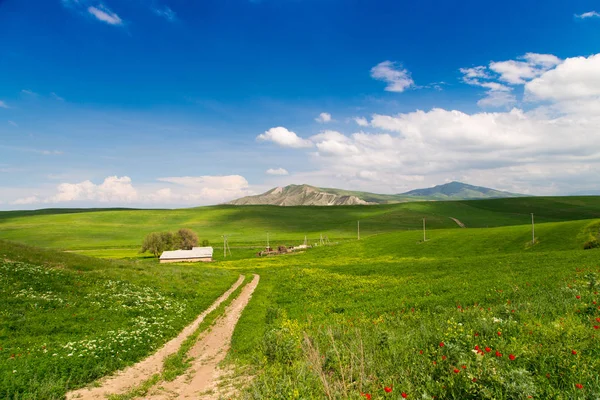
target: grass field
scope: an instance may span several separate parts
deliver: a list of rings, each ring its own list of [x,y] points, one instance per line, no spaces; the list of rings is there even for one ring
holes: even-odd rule
[[[27,399],[62,398],[68,389],[75,388],[139,360],[175,335],[209,305],[236,280],[238,275],[232,271],[210,267],[142,264],[115,262],[37,249],[0,240],[0,398]]]
[[[171,337],[231,284],[239,274],[260,273],[261,281],[235,332],[229,361],[243,367],[255,378],[241,397],[254,399],[365,398],[422,398],[455,399],[598,398],[600,394],[600,287],[600,249],[582,250],[585,242],[600,234],[600,201],[597,197],[577,198],[534,198],[336,208],[217,207],[183,210],[124,210],[81,212],[28,212],[0,213],[0,237],[72,252],[56,252],[0,241],[0,383],[0,398],[59,398],[69,388],[80,386],[142,357]],[[220,233],[238,233],[242,247],[234,249],[234,258],[207,265],[160,265],[151,257],[138,256],[135,249],[145,233],[155,230],[173,230],[181,226],[193,227],[201,238],[217,241]],[[274,243],[316,237],[322,232],[339,244],[314,248],[299,254],[256,259],[252,247],[261,245],[268,230]],[[530,211],[536,213],[536,244],[531,246]],[[361,219],[361,241],[354,240],[356,219]],[[428,220],[427,241],[422,242],[422,217]],[[100,350],[90,350],[90,340],[104,340]],[[449,217],[458,218],[470,228],[461,230]],[[112,336],[121,332],[125,341],[122,348]],[[116,262],[99,258],[134,258]],[[143,330],[135,339],[130,334],[135,330]]]

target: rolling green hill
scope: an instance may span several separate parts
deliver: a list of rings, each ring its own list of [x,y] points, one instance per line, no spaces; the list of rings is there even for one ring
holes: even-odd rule
[[[263,245],[268,231],[274,243],[290,244],[302,242],[306,234],[310,240],[317,240],[320,234],[326,235],[332,240],[342,240],[356,237],[356,221],[361,220],[361,232],[364,236],[401,230],[422,230],[422,219],[426,217],[428,229],[455,229],[459,227],[449,217],[457,218],[469,228],[530,224],[530,213],[535,213],[536,221],[541,223],[600,218],[600,197],[538,197],[484,200],[441,202],[418,202],[371,206],[341,206],[334,209],[321,207],[231,206],[219,206],[172,210],[54,210],[0,212],[0,238],[13,240],[38,246],[74,250],[97,249],[130,249],[133,257],[146,233],[187,227],[195,230],[201,239],[207,239],[213,244],[221,243],[221,234],[231,234],[231,246],[250,246]]]
[[[322,232],[338,243],[287,256],[256,258],[252,249],[233,249],[237,257],[207,265],[158,264],[156,260],[109,261],[0,241],[0,398],[59,399],[67,389],[80,386],[146,356],[169,338],[231,283],[239,273],[260,274],[261,280],[236,329],[228,360],[252,376],[243,398],[340,398],[400,398],[403,392],[410,398],[464,399],[560,398],[597,398],[600,393],[597,371],[600,367],[597,332],[600,327],[600,271],[598,267],[600,249],[582,250],[584,242],[600,235],[600,199],[596,197],[541,197],[337,207],[222,206],[180,210],[51,210],[0,213],[0,237],[50,247],[115,258],[135,256],[142,237],[149,231],[191,227],[203,238],[218,242],[222,233],[233,233],[232,245],[261,246],[268,231],[273,242],[301,242],[305,232],[313,240]],[[536,244],[531,246],[531,212],[536,216]],[[354,240],[357,219],[361,221],[361,241]],[[427,242],[422,240],[422,217],[427,221]],[[468,228],[462,230],[450,217],[460,219]]]

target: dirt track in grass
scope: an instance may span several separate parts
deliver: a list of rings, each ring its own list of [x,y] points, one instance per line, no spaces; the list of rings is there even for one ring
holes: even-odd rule
[[[215,309],[224,301],[241,285],[244,280],[244,276],[240,276],[236,282],[207,309],[198,316],[192,323],[182,330],[178,336],[168,342],[155,353],[143,360],[111,376],[104,378],[98,382],[100,386],[96,387],[84,388],[67,393],[66,399],[105,399],[108,395],[115,394],[121,394],[139,385],[154,375],[161,372],[165,358],[174,353],[177,352],[184,340],[197,329],[207,315]],[[241,297],[247,292],[246,287],[239,297]],[[252,283],[259,281],[256,276]]]

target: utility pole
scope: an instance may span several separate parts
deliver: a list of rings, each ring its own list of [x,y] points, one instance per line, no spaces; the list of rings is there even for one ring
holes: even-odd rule
[[[360,221],[358,221],[358,225],[357,229],[358,233],[358,240],[360,240]]]
[[[535,243],[535,232],[534,219],[534,215],[535,214],[531,213],[532,231],[532,247]]]
[[[423,242],[427,241],[426,240],[426,220],[427,219],[423,218]]]
[[[269,238],[269,234],[267,231],[267,251],[271,250],[270,249]]]
[[[224,258],[226,258],[226,250],[227,236],[225,235],[223,235],[224,243],[224,247],[223,245],[224,251]]]

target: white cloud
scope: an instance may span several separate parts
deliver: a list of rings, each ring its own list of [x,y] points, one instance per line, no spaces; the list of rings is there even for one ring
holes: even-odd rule
[[[276,168],[278,169],[269,168],[271,169],[266,170],[266,174],[270,175],[274,175],[283,176],[289,175],[289,173],[286,169],[282,168]]]
[[[35,97],[38,96],[38,93],[36,93],[28,89],[24,89],[20,91],[22,92],[21,93],[26,95]]]
[[[176,20],[176,15],[174,11],[170,8],[167,6],[162,7],[164,8],[152,8],[152,11],[157,15],[164,18],[170,22],[172,22]]]
[[[479,100],[477,103],[480,107],[485,108],[495,108],[508,107],[514,105],[516,102],[516,96],[510,93],[511,92],[490,90],[486,94],[486,96]]]
[[[460,72],[464,75],[464,79],[468,79],[481,78],[486,79],[491,78],[490,76],[486,71],[486,67],[484,66],[476,66],[478,67],[466,68],[460,68]]]
[[[0,108],[3,108],[8,109],[9,107],[4,101],[0,100]]]
[[[391,61],[384,61],[371,69],[371,77],[375,79],[383,81],[387,83],[385,90],[392,92],[402,92],[415,85],[408,70],[405,69]]]
[[[270,141],[275,143],[282,147],[299,148],[313,147],[312,141],[300,138],[297,134],[289,130],[284,127],[275,127],[270,129],[264,133],[257,136],[257,140],[262,141]]]
[[[96,7],[94,6],[87,7],[87,11],[97,19],[110,25],[122,25],[123,21],[119,16],[104,5],[101,4]]]
[[[9,124],[15,127],[18,127],[18,124],[15,122],[11,120],[8,120],[8,124]]]
[[[521,57],[524,61],[511,60],[499,62],[490,62],[489,69],[500,75],[499,79],[510,84],[524,84],[528,81],[539,76],[546,71],[558,65],[563,61],[551,54],[528,53]]]
[[[366,118],[362,117],[354,117],[353,119],[356,123],[358,125],[362,127],[366,127],[369,126],[368,120]]]
[[[332,119],[331,114],[324,112],[322,114],[321,112],[317,118],[315,118],[316,123],[317,122],[322,123],[327,123],[332,121]]]
[[[600,17],[600,13],[599,13],[595,11],[589,11],[591,12],[587,12],[580,14],[576,14],[575,16],[582,19],[589,18]]]
[[[25,198],[20,198],[12,202],[11,204],[16,205],[28,205],[32,204],[39,203],[42,201],[38,196],[32,195],[34,196],[23,197]]]
[[[55,193],[48,193],[44,196],[38,194],[21,196],[10,203],[14,205],[49,204],[56,204],[73,203],[84,206],[92,206],[97,204],[103,206],[139,205],[146,206],[167,205],[190,206],[213,204],[229,201],[235,198],[253,194],[245,178],[238,175],[225,176],[169,177],[156,179],[162,184],[153,183],[134,186],[131,179],[126,176],[121,177],[113,176],[105,178],[101,184],[96,184],[88,180],[77,183],[62,183],[57,186]],[[164,183],[168,183],[170,187],[164,187]]]
[[[525,85],[525,93],[528,99],[557,101],[572,100],[580,98],[596,98],[600,97],[600,53],[589,57],[582,57],[568,58],[563,63],[552,70],[546,72],[538,78],[533,80]]]
[[[66,183],[60,184],[57,188],[57,193],[53,196],[45,200],[46,203],[57,203],[79,201],[87,201],[108,202],[113,203],[117,202],[128,203],[138,200],[138,194],[136,189],[132,186],[130,177],[124,176],[122,177],[113,176],[105,178],[102,184],[97,185],[88,180],[76,184]]]

